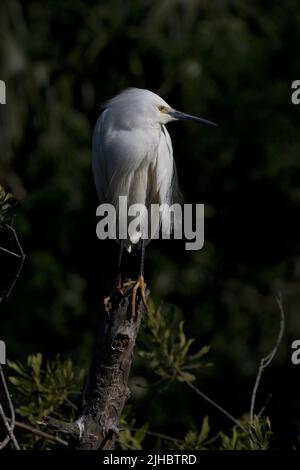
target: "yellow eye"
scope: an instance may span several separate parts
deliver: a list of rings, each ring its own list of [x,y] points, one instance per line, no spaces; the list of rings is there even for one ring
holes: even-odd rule
[[[159,111],[162,112],[166,112],[167,110],[165,106],[161,105],[159,106],[158,107]]]

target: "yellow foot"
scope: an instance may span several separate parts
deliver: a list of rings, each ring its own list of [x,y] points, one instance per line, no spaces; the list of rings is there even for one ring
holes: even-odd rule
[[[130,280],[122,284],[122,291],[125,293],[132,289],[132,299],[131,303],[132,311],[132,318],[136,318],[136,306],[137,294],[138,290],[139,290],[141,298],[146,309],[147,309],[147,302],[145,294],[146,286],[143,276],[140,276],[137,280],[133,281]]]

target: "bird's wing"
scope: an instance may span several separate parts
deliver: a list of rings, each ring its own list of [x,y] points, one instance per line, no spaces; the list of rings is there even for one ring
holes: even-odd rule
[[[92,167],[95,185],[100,203],[106,202],[106,196],[108,188],[108,182],[105,161],[105,155],[103,150],[103,144],[105,136],[105,117],[106,111],[104,111],[98,119],[94,130],[92,142]]]
[[[97,121],[93,136],[93,157],[92,164],[95,183],[100,202],[108,202],[117,205],[119,196],[128,196],[128,204],[139,203],[145,203],[145,193],[147,186],[147,182],[144,178],[147,174],[146,168],[153,158],[157,144],[153,135],[149,134],[141,129],[126,129],[120,128],[114,129],[110,124],[107,114],[108,110],[105,110]]]
[[[173,156],[173,150],[170,136],[165,126],[161,125],[162,130],[159,143],[157,159],[157,184],[159,191],[160,204],[165,203],[171,205],[173,201],[173,182],[174,174],[176,174],[176,168]]]
[[[113,204],[118,213],[119,203],[119,196],[126,196],[128,207],[137,203],[146,205],[150,216],[150,204],[165,204],[170,206],[173,202],[176,177],[176,170],[173,155],[171,140],[166,128],[148,130],[142,129],[116,129],[110,125],[108,111],[106,109],[98,119],[93,136],[93,172],[100,203],[105,202]],[[158,229],[161,220],[168,215],[163,211],[155,221],[150,220],[155,229],[153,233]],[[141,232],[146,225],[150,229],[148,216],[146,214],[141,223]],[[123,222],[122,217],[128,217],[121,210],[116,221]],[[127,223],[131,221],[129,217]]]
[[[93,162],[92,162],[94,178],[100,203],[104,202],[111,203],[115,208],[118,214],[117,221],[124,224],[124,225],[132,220],[123,211],[119,211],[119,196],[127,196],[127,207],[137,203],[146,205],[147,190],[149,183],[149,166],[157,154],[157,148],[159,140],[159,132],[149,133],[142,129],[132,129],[116,128],[110,124],[110,118],[107,110],[103,112],[97,122],[93,137]],[[146,216],[142,218],[141,227],[142,231],[146,224]],[[133,244],[138,243],[138,238],[132,241]]]
[[[163,205],[160,215],[159,226],[166,220],[170,220],[171,224],[167,230],[168,224],[162,224],[162,231],[169,235],[173,229],[175,224],[181,224],[181,219],[176,212],[171,217],[169,209],[172,205],[180,199],[180,192],[178,187],[176,167],[173,155],[173,150],[170,136],[165,126],[162,124],[162,131],[160,137],[156,163],[156,186],[158,189],[158,194],[159,204]]]

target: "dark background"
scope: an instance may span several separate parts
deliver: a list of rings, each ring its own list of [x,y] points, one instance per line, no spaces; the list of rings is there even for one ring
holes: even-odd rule
[[[0,180],[18,199],[14,222],[27,257],[24,269],[13,294],[1,307],[1,338],[6,341],[10,358],[24,360],[27,354],[40,351],[48,358],[59,352],[65,357],[72,357],[77,365],[87,366],[91,355],[103,299],[112,289],[117,259],[117,245],[111,241],[100,242],[95,235],[97,199],[91,172],[91,134],[103,102],[128,86],[147,88],[159,94],[173,107],[218,122],[217,129],[190,123],[174,123],[167,126],[172,138],[180,185],[186,202],[205,204],[205,247],[199,252],[186,252],[183,242],[153,241],[146,252],[146,277],[154,302],[162,300],[174,304],[185,320],[188,334],[196,338],[196,346],[212,344],[210,359],[215,365],[201,374],[198,385],[237,417],[249,410],[251,392],[259,361],[273,346],[279,327],[279,313],[273,296],[282,291],[286,315],[286,331],[278,354],[263,378],[257,401],[258,409],[272,392],[266,413],[270,416],[278,449],[296,444],[300,424],[299,383],[300,368],[291,364],[291,341],[300,338],[299,304],[300,300],[300,239],[298,231],[300,200],[299,178],[300,174],[299,108],[291,103],[291,82],[299,78],[300,22],[300,5],[298,1],[220,1],[162,0],[106,1],[54,0],[34,1],[5,0],[0,5],[0,77],[7,85],[7,104],[0,107]],[[141,375],[148,385],[142,394],[134,392],[132,402],[139,426],[147,420],[151,428],[182,437],[193,425],[199,426],[204,415],[209,413],[213,429],[226,428],[229,424],[219,413],[179,384],[163,392],[151,385],[155,380],[145,365],[137,361],[132,380]],[[4,290],[16,267],[2,254],[0,260]]]

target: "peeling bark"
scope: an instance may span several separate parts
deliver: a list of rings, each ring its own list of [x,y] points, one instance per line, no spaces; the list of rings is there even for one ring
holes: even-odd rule
[[[105,310],[101,323],[92,364],[82,392],[82,402],[77,423],[80,433],[72,438],[69,446],[78,450],[112,450],[118,434],[119,421],[124,406],[130,394],[128,386],[128,379],[133,356],[133,352],[143,312],[145,308],[140,298],[137,303],[136,314],[133,319],[131,315],[131,291],[123,295],[116,291]]]

